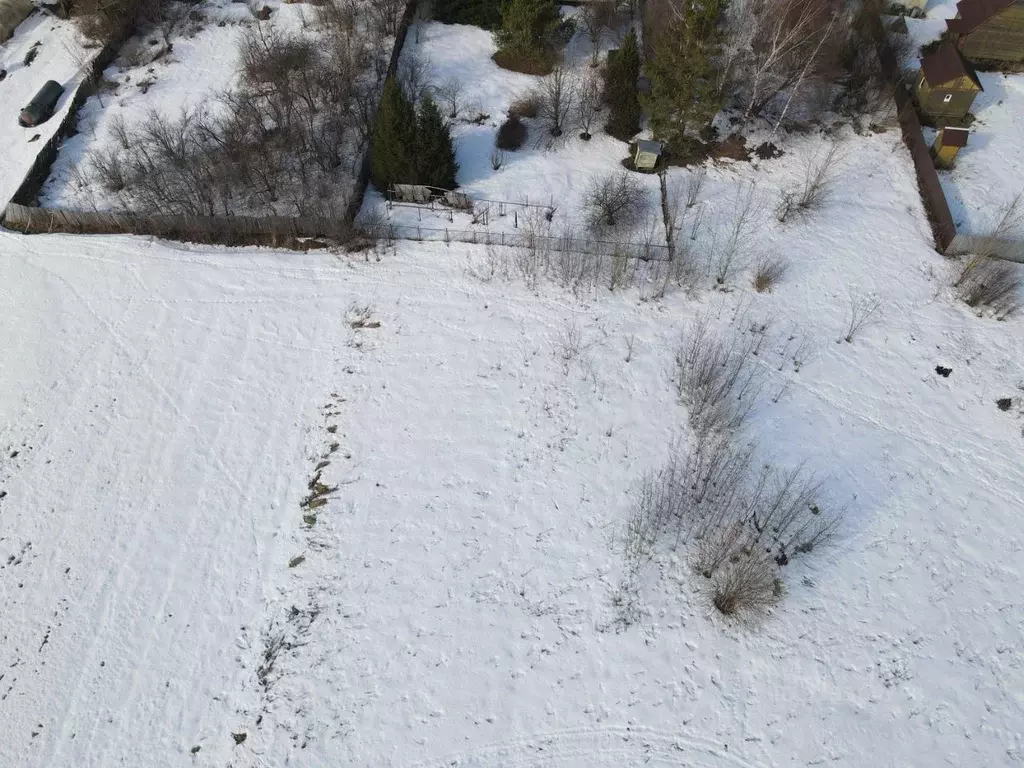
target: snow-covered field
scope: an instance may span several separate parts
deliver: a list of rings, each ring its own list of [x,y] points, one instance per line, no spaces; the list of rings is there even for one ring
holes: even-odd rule
[[[534,120],[524,120],[530,127],[530,135],[521,150],[504,152],[504,165],[495,172],[491,162],[496,131],[506,118],[510,104],[538,86],[542,78],[511,72],[497,66],[491,59],[496,50],[491,33],[475,27],[424,22],[418,37],[410,33],[402,53],[405,67],[412,58],[426,64],[433,84],[440,87],[453,80],[462,84],[462,113],[453,130],[457,160],[459,190],[475,200],[552,206],[555,210],[550,229],[557,235],[569,229],[580,235],[585,228],[584,200],[590,180],[624,170],[620,162],[629,155],[629,145],[604,134],[605,113],[595,119],[592,140],[579,140],[579,127],[570,130],[552,147],[547,147],[545,130]],[[498,205],[491,204],[492,213],[485,222],[464,214],[399,207],[387,210],[381,193],[370,187],[363,213],[377,212],[398,226],[500,232],[515,232],[518,223],[513,215],[495,216]],[[665,234],[661,216],[658,177],[648,174],[633,174],[647,192],[650,217],[602,236],[628,241],[647,241],[651,229],[650,242],[664,244]],[[581,74],[590,70],[591,42],[581,30],[564,50],[564,65]],[[601,42],[602,60],[607,50],[618,45],[608,33]],[[577,10],[565,6],[562,12],[571,17]],[[479,123],[471,122],[481,114],[488,117]],[[482,201],[477,210],[488,205]]]
[[[533,292],[517,281],[480,280],[490,256],[480,246],[404,243],[381,258],[205,249],[127,238],[0,235],[0,449],[0,726],[4,766],[431,766],[591,768],[642,765],[760,768],[795,765],[1008,766],[1024,762],[1024,652],[1021,583],[1024,417],[1024,318],[1000,323],[975,316],[950,297],[944,259],[932,250],[911,166],[897,133],[849,138],[842,182],[825,210],[772,229],[760,248],[787,256],[791,269],[771,294],[753,293],[748,268],[737,271],[727,291],[671,292],[662,301],[642,301],[636,290],[567,292],[544,280]],[[787,467],[802,461],[825,477],[827,502],[848,511],[836,543],[785,567],[788,595],[760,627],[721,620],[686,562],[662,558],[640,587],[645,617],[617,632],[611,596],[622,576],[621,533],[635,480],[659,462],[687,419],[669,376],[673,342],[698,312],[725,326],[739,312],[808,340],[802,369],[770,367],[770,391],[749,420],[764,457]],[[712,168],[705,192],[710,217],[738,181],[760,174],[763,195],[800,176],[799,147],[764,165]],[[850,292],[880,298],[878,321],[844,343]],[[299,506],[319,484],[337,488],[323,507]]]
[[[22,183],[43,144],[51,138],[58,128],[96,50],[85,49],[73,23],[37,11],[19,25],[12,37],[0,45],[0,68],[8,72],[0,85],[0,206],[6,205]],[[18,123],[19,114],[47,80],[55,80],[64,86],[65,90],[51,119],[37,128],[22,128]],[[24,63],[27,54],[35,47],[38,51],[28,67]]]

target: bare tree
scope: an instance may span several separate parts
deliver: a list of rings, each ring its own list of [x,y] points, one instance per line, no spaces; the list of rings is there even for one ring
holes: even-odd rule
[[[435,92],[437,99],[450,121],[458,118],[462,104],[462,99],[463,89],[462,82],[456,77],[447,78],[444,83],[436,88]]]
[[[600,48],[603,34],[615,27],[617,16],[617,10],[615,4],[612,0],[595,0],[591,2],[584,3],[578,16],[579,22],[586,33],[592,45],[591,67],[597,68]]]
[[[545,129],[543,141],[549,144],[555,139],[562,136],[573,112],[578,88],[577,79],[573,71],[559,63],[554,68],[551,73],[542,79],[537,92],[539,103],[538,120]]]
[[[602,176],[592,178],[585,194],[585,204],[588,223],[591,228],[612,227],[622,224],[632,223],[640,219],[648,206],[649,202],[646,190],[634,176],[625,171],[621,171]]]
[[[576,113],[581,133],[580,138],[588,141],[591,137],[591,129],[594,121],[601,108],[602,98],[601,86],[602,82],[601,77],[596,73],[592,71],[583,75],[579,82],[576,104]]]
[[[731,52],[732,75],[745,102],[743,121],[759,114],[781,94],[788,93],[786,108],[803,84],[834,69],[838,48],[838,22],[842,5],[834,0],[742,0],[730,9],[729,38],[725,51]]]
[[[398,80],[405,93],[412,102],[417,108],[423,99],[433,89],[430,79],[430,62],[415,54],[401,57],[398,69]]]
[[[756,221],[761,209],[756,192],[756,183],[747,185],[739,184],[734,201],[733,214],[722,249],[716,254],[714,267],[716,284],[723,285],[728,281],[734,270],[746,259],[755,231]]]

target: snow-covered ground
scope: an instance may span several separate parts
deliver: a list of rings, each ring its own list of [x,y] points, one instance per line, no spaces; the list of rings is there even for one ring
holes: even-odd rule
[[[13,37],[0,45],[0,68],[8,72],[0,85],[0,206],[6,205],[23,181],[42,146],[56,131],[97,49],[85,49],[73,22],[61,20],[37,10],[18,26]],[[64,86],[65,91],[57,105],[54,115],[45,123],[35,128],[22,128],[18,123],[19,114],[47,80],[55,80]],[[34,46],[38,50],[28,67],[24,63],[26,56]]]
[[[4,765],[88,768],[113,765],[492,767],[891,765],[1011,766],[1024,762],[1024,609],[1021,604],[1024,321],[977,318],[949,295],[945,260],[933,250],[909,159],[897,132],[849,138],[841,183],[825,209],[771,230],[761,248],[787,256],[791,268],[772,293],[753,293],[748,267],[736,272],[726,291],[672,292],[661,301],[643,301],[636,290],[567,292],[543,280],[534,292],[517,281],[480,280],[490,256],[481,246],[403,243],[381,258],[205,249],[132,238],[0,235],[0,442],[0,718]],[[658,464],[687,419],[669,376],[674,340],[698,312],[725,326],[738,312],[808,340],[802,369],[770,369],[771,391],[749,420],[764,457],[787,467],[802,461],[825,477],[827,502],[848,509],[837,541],[785,568],[788,595],[761,627],[743,627],[719,619],[687,563],[662,560],[642,585],[643,620],[616,632],[611,595],[622,576],[621,531],[637,477]],[[763,166],[712,167],[702,200],[719,216],[736,182],[760,174],[765,196],[801,176],[799,144]],[[841,342],[850,293],[878,296],[881,313],[849,343]],[[321,507],[299,506],[320,484],[338,488]]]
[[[968,145],[959,151],[954,168],[939,173],[947,200],[959,230],[967,234],[982,235],[991,232],[1012,200],[1024,191],[1024,74],[983,73],[978,74],[984,90],[976,97],[971,112],[976,117],[970,128]]]
[[[621,161],[629,155],[629,146],[602,132],[608,115],[602,113],[594,122],[592,140],[581,141],[579,127],[573,127],[554,147],[547,147],[545,131],[535,120],[525,120],[531,133],[521,150],[504,152],[504,165],[496,172],[492,165],[495,135],[514,100],[537,88],[542,78],[504,70],[491,60],[496,50],[491,33],[476,27],[425,22],[418,36],[410,33],[402,53],[404,61],[415,58],[427,65],[432,84],[440,87],[453,80],[462,84],[462,113],[453,130],[457,160],[459,190],[484,207],[490,200],[492,213],[485,222],[465,214],[400,207],[387,210],[381,194],[370,186],[364,206],[364,214],[379,213],[398,226],[502,232],[515,232],[518,222],[513,215],[495,216],[497,202],[524,203],[554,207],[550,228],[555,235],[570,229],[580,235],[585,229],[584,199],[591,180],[624,170]],[[665,243],[658,178],[650,174],[632,175],[646,189],[650,215],[628,227],[623,226],[600,237],[638,242],[648,240],[648,229],[653,231],[652,243]],[[580,74],[590,71],[591,43],[582,30],[576,34],[564,51],[564,64]],[[607,50],[618,45],[608,33],[601,42],[602,60]],[[565,6],[562,13],[571,17],[577,10]],[[478,123],[472,121],[481,114],[488,118]]]

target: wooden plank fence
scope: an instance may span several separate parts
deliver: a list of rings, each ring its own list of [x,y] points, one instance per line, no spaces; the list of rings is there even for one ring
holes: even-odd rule
[[[41,208],[11,203],[4,210],[3,224],[9,228],[26,233],[119,234],[151,235],[173,240],[230,245],[257,244],[284,247],[297,245],[302,238],[325,238],[340,242],[348,242],[353,234],[353,228],[346,218],[292,217],[269,216],[265,217],[238,216],[214,217],[179,215],[146,215],[131,213],[71,211]]]

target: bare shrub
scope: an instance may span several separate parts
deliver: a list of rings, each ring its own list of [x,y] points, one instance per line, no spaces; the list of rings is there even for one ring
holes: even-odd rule
[[[633,175],[625,171],[592,178],[585,193],[584,203],[588,225],[593,229],[634,223],[642,217],[649,205],[647,191]]]
[[[531,90],[517,96],[511,104],[508,110],[509,117],[514,117],[520,119],[529,119],[536,118],[540,110],[541,97],[538,91]]]
[[[457,78],[452,77],[447,79],[444,83],[435,88],[435,92],[437,100],[449,120],[455,120],[459,117],[460,111],[463,105],[463,87],[461,81]]]
[[[546,135],[539,137],[540,141],[549,145],[564,134],[576,103],[578,86],[576,77],[573,71],[567,67],[559,64],[541,82],[537,90],[538,100],[538,108],[537,119],[543,127]]]
[[[762,370],[756,361],[755,351],[760,339],[754,334],[741,334],[734,331],[724,336],[713,331],[707,316],[699,316],[683,333],[676,347],[674,359],[674,374],[679,398],[687,405],[691,424],[698,433],[734,431],[741,426],[760,393],[763,382]]]
[[[850,344],[858,333],[866,327],[878,321],[877,315],[881,306],[881,301],[878,297],[862,295],[852,290],[849,297],[849,318],[843,340]]]
[[[987,257],[980,261],[973,259],[965,267],[956,283],[957,293],[967,306],[977,310],[988,310],[999,320],[1006,320],[1021,309],[1023,279],[1021,267],[1016,264]]]
[[[793,215],[806,214],[824,207],[834,188],[842,158],[838,143],[832,142],[823,153],[817,153],[807,158],[804,163],[804,177],[800,186],[783,191],[776,213],[778,220],[783,223]]]
[[[784,277],[788,269],[788,262],[782,257],[775,255],[768,255],[760,258],[756,264],[753,279],[753,286],[758,293],[771,292],[776,284]]]
[[[80,32],[89,40],[104,45],[133,30],[137,27],[154,23],[159,19],[163,4],[163,0],[76,0],[73,6],[72,12]]]
[[[741,551],[731,557],[716,573],[712,580],[711,593],[712,603],[723,615],[747,619],[759,618],[777,604],[783,593],[783,588],[776,564],[770,557],[755,551],[747,553]]]
[[[527,127],[517,116],[511,115],[502,123],[497,132],[495,138],[495,145],[499,150],[514,151],[520,148],[525,142],[528,132]]]

